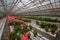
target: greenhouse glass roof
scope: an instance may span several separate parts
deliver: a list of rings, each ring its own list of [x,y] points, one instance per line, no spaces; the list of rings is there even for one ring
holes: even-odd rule
[[[29,10],[27,11],[31,10],[33,11],[36,10],[34,11],[39,10],[44,10],[49,9],[60,8],[60,0],[0,0],[0,11],[2,11],[10,13],[10,12],[14,13],[18,13],[23,12]]]

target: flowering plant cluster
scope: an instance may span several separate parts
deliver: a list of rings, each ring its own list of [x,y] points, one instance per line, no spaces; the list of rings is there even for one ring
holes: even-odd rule
[[[32,26],[29,24],[28,23],[26,24],[23,22],[21,22],[25,20],[24,19],[23,17],[20,21],[17,17],[13,16],[9,16],[7,17],[8,19],[8,23],[11,24],[12,24],[13,29],[12,33],[11,31],[8,37],[9,37],[9,40],[29,40],[30,36],[30,35],[29,31],[32,30]]]
[[[7,16],[8,24],[15,24],[17,22],[31,22],[31,21],[24,18],[19,18],[15,16]]]

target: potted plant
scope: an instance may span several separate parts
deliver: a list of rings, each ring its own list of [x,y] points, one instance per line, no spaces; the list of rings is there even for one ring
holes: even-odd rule
[[[30,30],[32,30],[32,26],[30,24],[29,28],[30,26]]]
[[[15,30],[15,32],[19,32],[17,31],[20,30],[20,27],[17,25],[15,25],[13,30]]]
[[[33,33],[34,35],[35,38],[37,35],[37,31],[35,29]]]
[[[50,28],[50,32],[53,34],[54,34],[56,30],[54,29],[56,28]]]
[[[43,21],[48,21],[48,18],[43,18]]]
[[[39,23],[40,22],[36,21],[36,24],[39,25]]]
[[[58,21],[57,17],[56,19],[53,19],[52,22],[57,22]]]
[[[41,21],[41,25],[40,23],[41,28],[44,28],[46,24],[42,22]]]
[[[57,25],[53,24],[52,23],[51,28],[55,28],[56,31],[57,29]]]
[[[48,26],[45,26],[45,27],[46,32],[50,31],[49,30]]]
[[[32,26],[30,25],[28,26],[27,27],[27,28],[29,31],[32,30]]]
[[[48,28],[51,28],[51,24],[49,23],[47,24]]]

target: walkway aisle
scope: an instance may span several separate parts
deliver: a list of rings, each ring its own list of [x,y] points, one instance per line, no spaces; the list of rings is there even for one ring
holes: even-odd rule
[[[0,20],[0,40],[1,40],[2,35],[4,27],[5,27],[6,17]]]

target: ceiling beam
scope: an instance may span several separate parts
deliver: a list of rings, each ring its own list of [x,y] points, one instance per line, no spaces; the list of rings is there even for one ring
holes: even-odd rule
[[[9,12],[10,13],[14,8],[14,7],[18,1],[19,0],[17,0],[16,1],[13,6],[10,7]],[[15,1],[15,0],[14,0],[14,1]]]
[[[0,0],[3,8],[4,10],[4,14],[8,13],[7,12],[7,8],[6,10],[7,7],[7,4],[3,1],[5,0]]]

